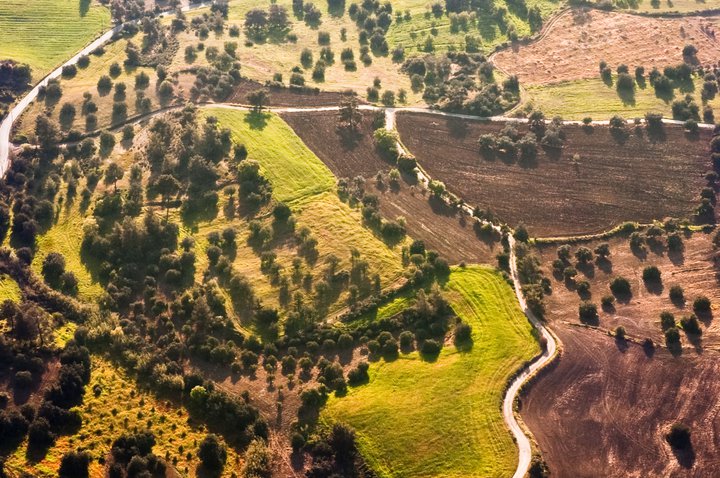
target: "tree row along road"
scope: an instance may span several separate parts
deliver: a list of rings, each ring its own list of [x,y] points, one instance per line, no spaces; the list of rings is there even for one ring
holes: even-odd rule
[[[508,386],[502,405],[503,417],[518,446],[519,452],[518,464],[512,478],[522,478],[527,472],[531,463],[532,451],[530,440],[516,418],[514,411],[514,402],[521,388],[538,370],[551,361],[557,352],[557,342],[554,336],[542,323],[527,306],[518,278],[516,259],[514,249],[515,241],[511,233],[508,237],[510,249],[510,270],[516,297],[523,312],[546,344],[541,355],[521,370]],[[14,123],[37,97],[42,87],[47,85],[50,80],[57,78],[61,75],[63,67],[76,64],[81,56],[88,55],[100,47],[111,41],[113,37],[123,29],[124,25],[118,25],[99,37],[43,79],[14,106],[0,125],[0,176],[4,175],[9,167],[11,145],[10,140],[11,131]],[[385,111],[385,129],[395,130],[397,112],[420,113],[460,119],[523,123],[527,122],[527,119],[504,116],[485,117],[456,113],[450,113],[428,108],[416,107],[383,107],[368,105],[360,105],[359,109],[366,111]],[[340,110],[338,106],[326,107],[287,107],[265,108],[269,111],[279,113],[328,112]],[[249,111],[253,109],[247,105],[224,103],[211,103],[208,106]],[[166,108],[130,121],[139,121],[183,107],[179,106],[175,108]],[[427,185],[431,179],[420,166],[417,179]],[[208,3],[196,3],[182,8],[184,12],[204,7]],[[469,205],[462,203],[463,210],[472,217],[473,211]],[[682,121],[663,119],[663,123],[681,125]],[[607,125],[610,121],[592,121],[593,125]],[[713,129],[715,125],[699,124],[702,129]],[[407,153],[403,145],[398,142],[398,148],[401,153]],[[584,124],[580,121],[565,121],[565,124]],[[501,232],[499,226],[492,225],[497,232]]]

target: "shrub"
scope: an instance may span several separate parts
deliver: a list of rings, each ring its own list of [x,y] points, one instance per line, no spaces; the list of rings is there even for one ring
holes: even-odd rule
[[[222,470],[227,459],[227,453],[224,443],[223,445],[215,434],[208,434],[202,441],[199,446],[198,455],[204,467],[210,470]]]
[[[676,325],[675,318],[673,314],[667,311],[665,311],[660,314],[661,327],[664,331]]]
[[[642,277],[644,282],[649,283],[661,283],[661,271],[657,267],[653,265],[654,266],[648,266],[643,269]]]
[[[611,281],[610,286],[611,291],[616,297],[621,296],[627,296],[631,294],[631,287],[629,281],[623,277],[617,277]]]
[[[597,310],[597,306],[593,303],[585,301],[579,305],[579,317],[581,321],[586,323],[596,321],[598,317]]]
[[[601,306],[606,309],[608,309],[614,306],[615,298],[614,296],[610,295],[606,295],[601,298]]]
[[[664,334],[665,336],[666,345],[670,348],[676,348],[680,343],[680,335],[678,329],[674,326],[667,329]]]
[[[701,335],[702,331],[700,327],[698,319],[695,315],[691,315],[683,318],[680,322],[683,329],[687,334]]]
[[[626,332],[623,326],[618,326],[615,330],[615,337],[619,340],[624,340],[626,337]]]
[[[424,355],[434,356],[440,354],[441,346],[439,342],[433,339],[428,339],[423,342],[421,349],[421,353]]]
[[[467,342],[471,339],[472,333],[472,325],[462,322],[457,324],[454,331],[454,341],[456,345],[463,344]]]
[[[711,308],[711,301],[705,296],[699,296],[694,300],[693,304],[693,308],[694,312],[699,314],[706,313],[710,312]]]
[[[72,451],[63,455],[59,469],[59,478],[86,478],[90,475],[88,470],[91,459],[90,455],[86,452]]]
[[[680,303],[684,302],[684,292],[682,287],[678,285],[675,285],[670,288],[669,297],[673,303]]]

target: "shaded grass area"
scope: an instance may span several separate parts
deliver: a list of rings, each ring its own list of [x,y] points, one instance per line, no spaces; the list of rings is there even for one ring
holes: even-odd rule
[[[468,352],[460,352],[452,345],[447,344],[435,362],[424,361],[416,351],[402,356],[394,362],[376,362],[370,366],[370,383],[353,389],[343,398],[331,398],[323,412],[323,420],[347,422],[356,429],[361,451],[372,467],[382,477],[441,476],[445,477],[492,476],[510,476],[516,464],[516,449],[510,434],[504,425],[500,409],[504,388],[509,377],[526,361],[539,352],[539,347],[533,336],[531,326],[519,308],[512,290],[496,271],[486,267],[473,266],[465,268],[454,268],[443,290],[458,316],[473,327],[473,346]]]
[[[64,256],[66,263],[66,270],[74,273],[78,281],[78,298],[87,301],[97,301],[103,293],[102,287],[93,276],[86,263],[81,259],[81,245],[83,237],[83,224],[85,220],[85,214],[81,209],[79,198],[73,202],[57,206],[56,220],[52,227],[37,237],[36,252],[31,265],[33,272],[42,278],[42,262],[50,252],[58,252]]]
[[[56,477],[62,454],[80,448],[89,452],[93,459],[90,469],[90,476],[103,476],[103,467],[97,460],[108,455],[113,441],[124,433],[131,433],[136,429],[153,431],[157,443],[152,452],[162,458],[167,458],[169,467],[174,465],[181,476],[195,476],[195,470],[199,463],[197,456],[197,446],[207,433],[202,425],[190,418],[186,411],[139,390],[134,382],[119,369],[103,358],[92,356],[91,380],[87,386],[83,404],[79,407],[83,418],[83,425],[75,435],[60,437],[44,458],[37,462],[28,462],[25,456],[26,442],[7,459],[6,468],[10,470],[22,470],[39,477]],[[223,476],[230,476],[239,461],[238,455],[232,448],[228,448],[228,459]],[[99,387],[100,393],[95,395],[94,387]]]
[[[54,68],[73,55],[102,32],[111,26],[110,13],[107,8],[86,0],[79,1],[59,0],[3,0],[0,4],[0,59],[12,59],[22,63],[29,63],[33,70],[33,81],[37,82]]]

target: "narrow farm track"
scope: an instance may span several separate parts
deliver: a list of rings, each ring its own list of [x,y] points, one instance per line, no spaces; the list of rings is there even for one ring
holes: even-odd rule
[[[523,478],[529,469],[532,456],[532,447],[529,438],[515,416],[514,405],[517,395],[525,383],[540,369],[554,359],[558,349],[558,345],[554,336],[542,323],[528,307],[519,283],[515,250],[515,240],[512,234],[507,234],[510,252],[510,271],[516,297],[523,312],[546,344],[542,353],[520,371],[507,388],[503,401],[502,410],[504,420],[511,432],[518,446],[518,463],[512,478]],[[394,131],[396,109],[386,109],[386,129]],[[419,166],[418,180],[429,185],[430,178]],[[463,202],[462,207],[466,213],[473,217],[473,208]],[[408,153],[402,144],[398,142],[398,147],[401,154]],[[500,226],[490,223],[498,233],[502,234]]]
[[[504,419],[518,446],[519,452],[518,464],[512,478],[522,478],[527,472],[531,463],[532,447],[529,438],[515,416],[514,405],[517,395],[527,381],[539,370],[554,358],[558,350],[558,341],[528,307],[520,287],[514,250],[515,240],[510,233],[508,237],[510,249],[510,271],[518,303],[528,319],[546,344],[543,353],[522,369],[510,383],[503,399],[502,410]],[[41,87],[61,75],[63,67],[76,64],[79,58],[90,53],[111,40],[115,34],[121,31],[124,25],[118,25],[99,37],[43,79],[15,105],[0,125],[0,175],[4,175],[9,167],[11,145],[10,138],[13,124],[37,97]],[[395,130],[397,112],[430,114],[440,117],[499,122],[527,123],[527,119],[511,118],[506,115],[491,117],[481,117],[457,113],[450,113],[428,108],[410,107],[381,107],[369,105],[360,105],[359,109],[365,111],[385,111],[385,129]],[[277,113],[294,113],[339,111],[339,107],[279,107],[266,110]],[[178,106],[159,110],[146,115],[130,119],[127,123],[139,122],[184,106]],[[246,105],[227,103],[210,103],[212,107],[249,111],[253,108]],[[207,6],[209,3],[194,3],[183,7],[183,12]],[[418,180],[428,184],[431,178],[419,167]],[[462,208],[471,218],[474,210],[463,202]],[[682,125],[682,121],[663,119],[664,124]],[[715,125],[701,124],[702,129],[713,129]],[[592,121],[596,125],[607,125],[609,121]],[[400,153],[406,153],[404,146],[398,142]],[[566,124],[583,124],[579,121],[565,121]],[[500,226],[491,225],[497,232],[501,233]],[[541,35],[545,34],[549,28],[545,28]],[[112,125],[115,128],[122,125]]]

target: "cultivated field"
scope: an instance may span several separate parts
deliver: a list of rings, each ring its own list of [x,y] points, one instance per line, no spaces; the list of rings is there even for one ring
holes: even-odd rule
[[[649,337],[657,344],[665,344],[663,330],[660,323],[660,314],[665,311],[673,313],[677,321],[693,313],[693,302],[696,297],[707,296],[713,304],[720,304],[720,293],[716,276],[715,261],[716,252],[712,244],[712,234],[697,233],[684,235],[684,250],[675,252],[668,250],[666,237],[647,244],[644,252],[631,249],[627,238],[621,237],[606,241],[597,241],[581,245],[594,250],[600,242],[607,242],[610,246],[611,255],[606,262],[597,262],[588,267],[576,266],[578,274],[574,282],[567,282],[560,276],[553,277],[552,261],[557,259],[556,251],[557,245],[539,245],[538,249],[546,277],[552,278],[553,293],[546,298],[547,316],[556,321],[580,324],[578,309],[582,299],[576,290],[575,282],[588,281],[590,285],[589,300],[597,305],[599,317],[597,325],[607,331],[622,325],[629,336],[642,340]],[[710,315],[700,317],[701,337],[682,337],[681,342],[685,349],[684,353],[693,355],[707,349],[716,349],[720,342],[720,324]],[[601,297],[612,294],[608,285],[615,277],[623,277],[631,281],[632,297],[627,300],[618,300],[612,308],[603,310],[600,306]],[[642,279],[643,269],[648,266],[657,266],[661,272],[662,284],[645,284]],[[681,286],[686,300],[681,303],[675,303],[668,297],[671,286]],[[572,247],[573,254],[580,245]]]
[[[33,81],[37,82],[53,69],[73,55],[102,32],[111,26],[109,10],[91,0],[72,1],[68,0],[3,0],[0,4],[0,59],[12,59],[22,63],[27,63],[32,67]]]
[[[356,429],[362,453],[380,477],[418,477],[422,476],[475,477],[507,476],[514,470],[517,457],[515,446],[502,420],[500,409],[503,389],[509,376],[526,360],[538,353],[539,348],[532,335],[530,324],[520,310],[511,289],[496,272],[488,268],[473,266],[465,269],[455,268],[444,288],[456,314],[473,327],[473,345],[470,351],[460,352],[448,344],[435,362],[426,362],[415,351],[392,362],[377,362],[370,366],[370,384],[351,389],[347,396],[339,399],[331,399],[323,413],[326,420],[347,422]]]
[[[649,13],[660,13],[677,12],[681,13],[700,12],[720,8],[720,3],[716,0],[663,0],[655,2],[648,0],[639,0],[635,6],[632,1],[626,2],[629,4],[627,10]]]
[[[715,398],[718,393],[718,351],[709,349],[701,355],[690,354],[674,357],[662,349],[648,355],[639,345],[618,345],[613,338],[601,332],[561,324],[556,321],[552,327],[563,343],[563,354],[557,366],[543,375],[522,400],[522,417],[531,429],[554,476],[593,477],[600,476],[688,476],[697,477],[714,476],[720,473],[720,463],[716,451],[720,443],[717,434],[718,410]],[[692,446],[694,454],[675,455],[663,437],[672,424],[681,421],[692,429]]]
[[[682,47],[692,43],[698,50],[697,57],[700,64],[714,64],[720,54],[720,44],[707,33],[716,29],[711,19],[688,17],[676,19],[663,19],[643,17],[620,13],[610,13],[597,10],[569,10],[558,17],[540,40],[527,45],[503,50],[494,56],[495,63],[505,71],[518,75],[522,83],[528,85],[545,84],[578,79],[600,78],[599,61],[605,61],[614,70],[619,64],[625,64],[633,71],[636,66],[643,66],[647,73],[654,67],[674,66],[683,62]]]
[[[283,114],[283,118],[337,177],[353,178],[359,176],[366,178],[366,186],[370,192],[379,196],[381,213],[389,220],[401,216],[405,218],[409,235],[415,239],[424,239],[428,248],[434,249],[454,264],[463,261],[470,263],[494,263],[494,257],[500,250],[500,243],[486,242],[479,239],[472,226],[473,221],[451,210],[443,203],[417,188],[414,180],[408,176],[401,180],[398,187],[390,187],[386,173],[395,166],[384,159],[375,148],[371,135],[372,129],[372,114],[365,114],[361,133],[355,143],[344,141],[337,131],[337,112],[319,112],[315,113],[295,113]],[[378,186],[375,177],[380,170],[385,174],[382,186]]]
[[[540,147],[536,165],[528,166],[480,155],[477,140],[481,134],[500,132],[504,124],[439,118],[420,114],[398,114],[398,129],[404,143],[431,177],[444,182],[450,190],[472,205],[491,210],[511,226],[523,222],[534,236],[553,236],[597,232],[608,229],[624,221],[646,222],[668,216],[687,217],[700,202],[699,193],[705,184],[704,175],[711,167],[707,151],[708,133],[703,132],[696,138],[686,136],[682,128],[665,125],[665,139],[651,141],[644,132],[640,137],[628,126],[633,133],[624,144],[619,144],[605,127],[586,128],[568,125],[562,128],[567,137],[560,156],[549,156]],[[520,133],[526,131],[524,126],[519,126]]]

